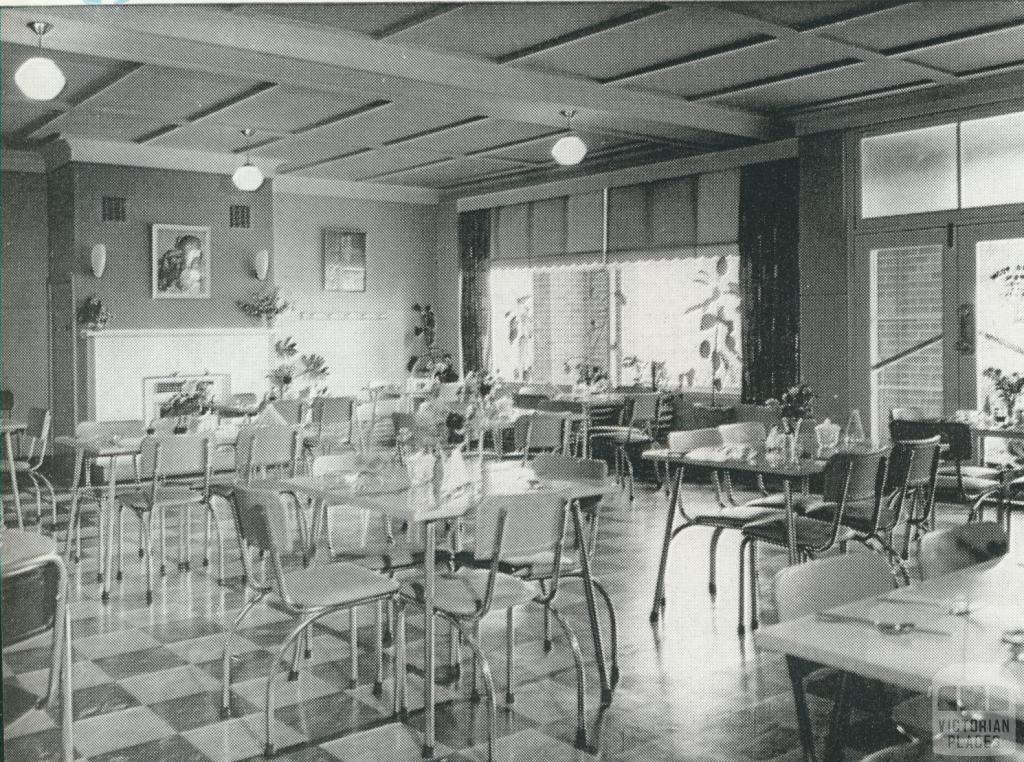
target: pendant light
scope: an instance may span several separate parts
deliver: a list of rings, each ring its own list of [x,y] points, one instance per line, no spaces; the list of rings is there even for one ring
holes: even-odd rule
[[[585,143],[579,136],[572,134],[572,126],[571,121],[577,112],[573,110],[564,110],[560,113],[567,119],[569,134],[558,139],[551,149],[551,155],[558,164],[565,166],[574,166],[579,164],[585,157],[588,149]]]
[[[253,130],[249,128],[241,129],[242,134],[246,139],[246,143],[245,163],[236,169],[232,177],[234,185],[240,190],[247,192],[253,192],[260,188],[264,180],[263,172],[249,161],[249,147],[251,143],[250,139],[253,134]]]
[[[33,100],[44,101],[52,100],[57,97],[64,88],[66,81],[64,74],[54,61],[47,57],[40,55],[27,59],[15,72],[15,82],[26,97]],[[28,24],[29,29],[38,36],[38,45],[41,53],[43,36],[51,30],[52,25],[46,22],[34,21]]]

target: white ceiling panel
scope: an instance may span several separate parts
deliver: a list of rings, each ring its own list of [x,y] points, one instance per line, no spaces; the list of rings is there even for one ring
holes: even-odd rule
[[[729,2],[727,7],[731,9],[776,23],[800,29],[816,26],[835,20],[869,12],[888,4],[889,0],[866,0],[831,2],[801,0],[790,2]]]
[[[280,136],[280,133],[270,133],[266,131],[256,132],[249,141],[242,135],[240,126],[220,124],[203,121],[196,124],[185,125],[168,133],[155,138],[150,142],[154,145],[160,145],[202,152],[232,152],[244,149],[246,145]]]
[[[829,52],[806,45],[795,46],[778,39],[749,50],[741,50],[723,55],[710,62],[697,62],[638,77],[629,81],[630,87],[663,92],[692,97],[785,75],[794,72],[825,65],[837,59]]]
[[[865,18],[852,20],[829,31],[831,36],[878,51],[902,49],[925,41],[939,39],[976,29],[1015,20],[1024,20],[1024,4],[1018,3],[976,1],[968,5],[962,2],[931,2],[900,5]]]
[[[337,94],[328,94],[310,89],[283,87],[275,87],[229,107],[211,116],[209,121],[239,127],[246,126],[260,132],[279,133],[290,133],[321,122],[334,116],[353,111],[366,104],[368,100],[361,97],[347,97]]]
[[[376,150],[328,163],[315,168],[315,175],[340,179],[357,181],[395,171],[428,164],[449,158],[441,155],[425,152],[393,149],[389,150]]]
[[[93,139],[132,142],[165,126],[165,121],[141,116],[128,116],[117,114],[89,112],[76,110],[66,115],[60,122],[60,132],[65,135],[80,136]]]
[[[693,4],[665,13],[661,13],[519,60],[517,64],[604,81],[620,75],[666,61],[687,57],[751,37],[750,27],[730,22],[710,7]]]
[[[763,111],[794,108],[902,85],[921,80],[920,76],[910,70],[902,68],[894,62],[873,62],[857,64],[840,70],[825,72],[789,81],[776,83],[715,100],[722,103],[748,109]]]
[[[525,9],[514,4],[492,3],[470,3],[390,36],[388,40],[399,44],[420,45],[446,51],[480,56],[494,60],[556,38],[584,27],[588,27],[631,12],[643,6],[639,3],[534,3]]]
[[[325,138],[314,135],[309,136],[287,137],[283,140],[274,142],[269,145],[255,148],[250,152],[255,156],[264,156],[282,160],[293,166],[303,165],[333,156],[353,152],[367,146],[340,139],[335,137]]]
[[[52,108],[49,104],[25,101],[5,101],[0,108],[0,123],[2,123],[2,133],[5,140],[19,140],[27,138],[29,133],[40,124],[60,113]]]
[[[479,157],[460,157],[447,162],[393,174],[381,179],[383,183],[439,188],[518,169],[514,166],[504,162],[489,160]]]
[[[498,119],[489,118],[483,120],[423,136],[402,144],[401,146],[454,156],[507,144],[548,134],[555,131],[550,127],[517,123]]]
[[[395,25],[434,9],[437,4],[425,3],[339,3],[330,4],[304,3],[269,4],[242,6],[241,13],[255,12],[266,13],[314,25],[352,31],[372,36],[384,32]]]
[[[1024,62],[1024,26],[988,34],[971,39],[952,42],[908,55],[909,59],[959,74],[978,72],[1007,65]]]
[[[255,79],[231,78],[174,68],[146,65],[102,92],[88,104],[91,109],[101,109],[107,106],[118,107],[124,104],[131,104],[142,113],[154,113],[171,122],[184,122],[190,117],[221,103],[243,95],[260,83]]]

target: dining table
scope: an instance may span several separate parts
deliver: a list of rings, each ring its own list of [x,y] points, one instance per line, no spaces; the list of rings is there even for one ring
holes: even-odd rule
[[[922,694],[962,680],[966,686],[1007,683],[1024,697],[1024,605],[1019,594],[1024,585],[1024,567],[1016,556],[1007,556],[814,614],[763,627],[753,636],[757,649],[784,654],[791,680],[802,746],[806,760],[817,760],[803,680],[812,669],[827,667]],[[825,747],[825,760],[842,759],[841,725]],[[1015,706],[1017,721],[1024,720],[1024,702]],[[846,697],[840,694],[835,701],[843,703]]]
[[[27,423],[20,421],[4,419],[0,424],[3,435],[5,451],[5,457],[15,505],[19,530],[24,528],[19,488],[17,480],[15,459],[14,436],[23,432],[27,429]],[[0,516],[0,524],[2,524],[2,516]]]
[[[993,424],[971,425],[971,432],[973,443],[973,451],[976,457],[978,465],[986,465],[985,441],[989,439],[1000,439],[1006,441],[1013,441],[1024,442],[1024,424],[1017,424],[1006,426],[1000,426]]]
[[[642,456],[646,460],[663,463],[676,471],[669,497],[658,572],[650,620],[655,623],[666,605],[665,580],[671,543],[681,530],[676,525],[676,515],[685,520],[685,512],[681,503],[681,483],[686,467],[694,467],[713,471],[715,486],[719,485],[719,474],[736,472],[781,479],[784,499],[783,506],[787,532],[788,559],[790,564],[797,563],[796,528],[792,482],[799,481],[801,493],[808,493],[810,478],[824,472],[826,460],[812,457],[788,458],[749,448],[726,447],[713,450],[706,448],[689,452],[674,451],[664,448],[655,448],[645,451]],[[730,486],[729,493],[730,500],[732,495]]]
[[[620,488],[611,478],[597,479],[539,477],[532,469],[515,461],[496,461],[477,455],[467,455],[465,459],[468,500],[445,501],[441,495],[443,479],[411,484],[393,472],[380,474],[331,474],[320,476],[307,475],[279,480],[276,485],[280,490],[305,495],[315,504],[310,541],[312,555],[326,527],[326,512],[329,506],[340,505],[373,512],[422,529],[424,554],[424,675],[435,676],[435,606],[437,526],[462,520],[484,496],[491,494],[511,495],[518,494],[558,495],[569,504],[575,535],[581,548],[587,548],[580,500],[616,494]],[[602,692],[602,704],[611,703],[612,687],[606,666],[588,552],[580,552],[579,557]],[[424,705],[426,709],[423,746],[423,758],[433,757],[436,737],[435,679],[424,679]]]

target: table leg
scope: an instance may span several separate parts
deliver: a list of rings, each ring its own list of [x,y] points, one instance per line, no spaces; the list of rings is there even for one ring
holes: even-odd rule
[[[814,746],[814,739],[803,682],[804,677],[813,669],[806,661],[787,655],[786,660],[791,682],[802,749],[805,762],[817,762]]]
[[[423,758],[432,758],[434,754],[435,736],[435,635],[434,609],[435,589],[435,561],[436,545],[435,528],[433,521],[425,524],[425,535],[424,548],[425,552],[424,609],[424,708],[425,716],[422,754]]]
[[[795,517],[792,495],[792,490],[789,478],[783,480],[783,488],[784,492],[787,536],[788,557],[789,565],[797,564],[796,530]]]
[[[680,484],[683,472],[683,467],[679,466],[676,473],[676,478],[672,483],[672,489],[668,504],[665,530],[654,597],[650,619],[652,623],[657,621],[662,610],[666,606],[666,601],[664,585],[669,552],[674,530],[674,520],[679,496]],[[666,464],[669,471],[669,478],[671,478],[670,465]]]
[[[16,471],[12,436],[10,431],[4,431],[4,440],[9,477],[14,498],[19,530],[24,528],[21,503]]]
[[[80,519],[81,490],[80,483],[84,459],[84,450],[76,449],[72,486],[72,499],[69,514],[69,520],[66,541],[65,539],[64,555],[70,559],[73,537],[76,533],[77,523]]]
[[[117,460],[115,455],[108,457],[107,492],[105,511],[101,510],[101,538],[102,536],[103,514],[106,513],[106,520],[110,525],[110,537],[113,538],[113,525],[116,520],[116,470]],[[107,542],[107,565],[100,575],[102,583],[102,599],[106,601],[109,597],[109,585],[111,574],[113,543]],[[183,538],[179,538],[179,543],[183,543]]]
[[[849,701],[850,685],[853,679],[851,674],[847,672],[842,672],[838,695],[836,696],[823,755],[825,762],[841,762],[845,758],[844,750],[848,733],[850,714],[850,705]]]
[[[579,501],[574,499],[571,503],[572,514],[577,544],[580,549],[579,554],[588,614],[590,620],[601,689],[601,706],[608,706],[612,700],[612,692],[605,660],[600,623],[597,610],[593,580],[590,567],[590,561]]]

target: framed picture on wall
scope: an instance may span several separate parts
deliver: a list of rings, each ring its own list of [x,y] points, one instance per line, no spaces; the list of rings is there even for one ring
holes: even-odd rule
[[[335,229],[324,229],[323,234],[323,287],[325,291],[362,292],[366,290],[366,233],[358,231]]]
[[[152,298],[199,299],[210,299],[211,274],[210,227],[164,224],[153,224],[152,229]]]

